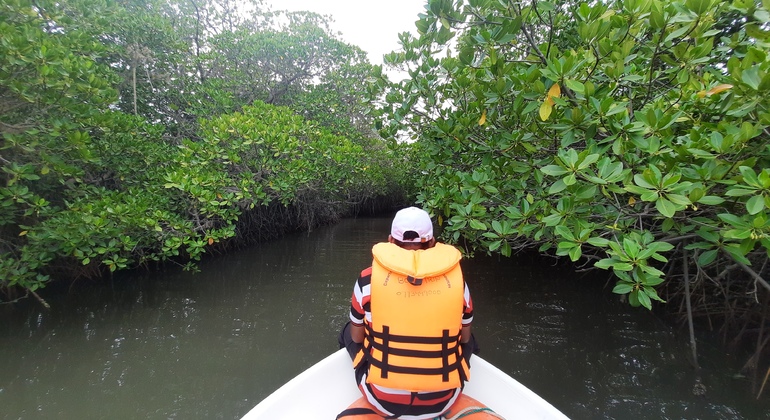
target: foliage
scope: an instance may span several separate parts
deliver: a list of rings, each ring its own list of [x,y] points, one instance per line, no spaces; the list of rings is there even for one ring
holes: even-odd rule
[[[168,261],[191,267],[205,252],[247,230],[252,215],[264,209],[280,208],[292,215],[291,228],[310,227],[336,219],[367,200],[401,193],[402,176],[392,163],[394,154],[365,126],[369,110],[356,89],[371,67],[358,48],[340,42],[329,32],[326,18],[311,14],[285,14],[262,11],[260,2],[249,2],[253,14],[245,15],[230,2],[65,0],[60,2],[12,0],[0,6],[0,276],[0,292],[13,299],[16,291],[33,292],[55,278],[95,277],[112,271]],[[279,107],[256,100],[260,95],[245,94],[246,87],[292,107]],[[234,71],[255,60],[254,73]],[[294,79],[281,78],[290,71],[297,71]]]
[[[352,191],[369,194],[388,189],[387,178],[374,167],[363,166],[359,163],[366,160],[364,148],[345,138],[334,135],[327,130],[303,119],[285,107],[275,107],[258,101],[251,106],[244,107],[243,111],[204,122],[201,142],[186,141],[182,146],[180,155],[165,177],[165,187],[183,191],[188,198],[189,212],[200,215],[201,225],[207,220],[212,227],[218,222],[231,223],[242,210],[278,200],[283,206],[295,205],[310,196],[316,202],[320,196],[328,203],[339,205],[352,201],[359,201],[365,197],[350,195]]]
[[[110,69],[97,63],[106,53],[104,46],[93,42],[86,28],[73,24],[68,16],[53,3],[44,1],[34,5],[24,0],[13,0],[0,6],[0,93],[0,158],[2,173],[0,177],[0,253],[3,257],[0,266],[0,276],[6,284],[22,283],[32,291],[48,278],[36,269],[51,259],[47,254],[36,256],[20,256],[15,237],[25,236],[25,226],[61,202],[61,191],[82,180],[83,172],[79,164],[91,162],[94,158],[89,149],[89,137],[80,128],[80,123],[96,114],[116,97],[111,85],[115,80]]]
[[[613,292],[628,296],[629,304],[651,308],[653,300],[662,301],[656,288],[685,264],[697,266],[697,275],[717,282],[723,269],[749,272],[746,293],[757,293],[756,285],[770,287],[761,277],[770,255],[770,103],[766,93],[770,85],[770,61],[767,54],[770,35],[770,4],[743,0],[721,3],[710,0],[633,0],[584,3],[565,1],[430,0],[417,25],[419,36],[401,35],[403,50],[386,56],[390,63],[408,70],[411,78],[399,83],[378,80],[385,136],[410,135],[423,145],[420,201],[437,215],[449,240],[465,244],[468,249],[506,254],[532,247],[613,272],[618,280]],[[696,251],[692,258],[672,267],[670,258],[682,255],[683,248]]]
[[[339,135],[346,135],[354,137],[363,142],[373,138],[378,138],[374,129],[374,120],[370,114],[368,104],[362,100],[359,87],[365,85],[370,74],[374,71],[374,67],[368,63],[361,57],[357,59],[363,62],[347,63],[341,64],[338,69],[323,76],[319,83],[309,87],[306,91],[300,92],[292,97],[289,105],[294,111],[307,119],[315,121]]]

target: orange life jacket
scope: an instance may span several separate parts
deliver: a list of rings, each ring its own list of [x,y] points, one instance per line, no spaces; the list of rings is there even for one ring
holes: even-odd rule
[[[364,348],[353,362],[356,366],[364,356],[370,363],[367,379],[370,383],[386,387],[416,392],[445,390],[460,387],[463,382],[469,379],[469,368],[462,354],[460,340],[464,300],[464,283],[459,263],[461,256],[460,252],[452,246],[439,243],[427,250],[407,250],[390,243],[380,243],[373,247],[373,260],[371,280],[371,323],[367,322]]]

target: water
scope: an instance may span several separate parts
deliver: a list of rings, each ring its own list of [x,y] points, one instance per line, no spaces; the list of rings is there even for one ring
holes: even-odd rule
[[[50,299],[51,311],[31,301],[14,308],[0,305],[0,417],[7,419],[84,419],[237,419],[281,384],[335,350],[337,329],[346,321],[352,287],[358,272],[370,263],[369,247],[387,236],[389,218],[351,220],[307,234],[299,234],[205,261],[197,274],[173,270],[96,283],[80,280],[71,293]],[[477,311],[474,330],[482,349],[481,355],[535,391],[573,419],[770,419],[770,396],[757,403],[749,394],[749,386],[717,347],[700,342],[701,381],[707,392],[701,397],[692,392],[698,378],[687,359],[689,352],[684,337],[649,313],[618,302],[601,280],[582,278],[566,268],[550,265],[548,260],[483,258],[462,262]]]

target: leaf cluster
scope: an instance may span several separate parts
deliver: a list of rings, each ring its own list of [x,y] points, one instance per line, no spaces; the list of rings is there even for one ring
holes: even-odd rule
[[[390,63],[409,70],[411,78],[399,83],[379,82],[384,136],[412,135],[424,149],[419,200],[440,218],[446,239],[465,245],[468,251],[509,254],[528,247],[566,257],[589,267],[611,270],[618,280],[614,292],[627,296],[631,305],[652,308],[652,301],[662,300],[655,290],[674,272],[669,260],[690,249],[699,274],[716,277],[726,266],[750,269],[749,278],[759,277],[770,255],[770,146],[770,101],[765,93],[770,86],[770,17],[767,2],[741,2],[633,0],[604,2],[541,0],[526,3],[486,0],[430,0],[417,25],[420,37],[402,37],[402,51],[389,54]]]
[[[55,278],[95,277],[118,270],[169,261],[191,268],[207,252],[249,230],[253,215],[279,208],[278,219],[292,214],[291,227],[310,227],[336,219],[365,202],[385,196],[402,196],[405,179],[397,168],[395,154],[371,131],[369,107],[357,90],[372,68],[359,48],[340,42],[329,30],[327,17],[311,14],[263,11],[260,2],[242,2],[237,10],[230,1],[47,1],[11,0],[0,5],[0,267],[0,292],[35,291]],[[248,3],[252,14],[243,13]]]

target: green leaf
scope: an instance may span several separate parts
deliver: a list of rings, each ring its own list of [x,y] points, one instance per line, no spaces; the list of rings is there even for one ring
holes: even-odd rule
[[[743,71],[741,75],[741,80],[753,89],[758,91],[761,81],[759,74],[759,65],[755,65],[750,68]]]
[[[643,290],[644,294],[648,296],[649,298],[660,302],[665,303],[665,301],[661,298],[660,297],[657,292],[653,287],[645,287]],[[647,309],[651,309],[651,305],[650,307]],[[661,278],[661,282],[663,281]]]
[[[470,219],[469,223],[471,227],[472,228],[476,230],[487,230],[487,225],[482,222],[476,219]]]
[[[601,260],[600,260],[595,263],[594,266],[601,269],[607,269],[611,268],[614,264],[618,262],[618,260],[614,258],[606,258]]]
[[[547,216],[542,219],[542,221],[545,225],[550,227],[558,225],[562,218],[563,217],[559,214],[552,214],[548,216]]]
[[[631,292],[635,286],[631,283],[623,282],[618,282],[613,289],[612,292],[616,294],[627,294]]]
[[[611,108],[607,111],[606,116],[611,116],[622,112],[627,111],[627,104],[625,103],[616,103],[618,104],[613,104]]]
[[[661,241],[657,241],[659,242],[654,242],[648,245],[648,248],[651,249],[655,250],[655,252],[666,252],[672,250],[674,247],[674,245],[670,243]]]
[[[563,225],[559,225],[555,227],[555,233],[563,238],[573,242],[577,241],[574,235],[571,230],[567,227]]]
[[[549,194],[555,194],[562,191],[566,189],[567,187],[563,179],[558,179],[549,189]]]
[[[748,224],[741,218],[733,214],[729,213],[721,213],[716,216],[723,221],[733,226],[738,227],[742,227]]]
[[[733,258],[737,261],[743,263],[747,265],[751,265],[751,262],[747,259],[742,251],[738,245],[729,244],[725,246],[724,245],[723,250],[726,251]]]
[[[501,251],[500,251],[503,256],[510,257],[511,253],[511,248],[510,244],[506,241],[504,241],[501,248]]]
[[[641,305],[651,311],[652,307],[652,306],[650,298],[648,294],[641,290],[637,290],[636,293],[638,301]]]
[[[702,188],[698,188],[696,187],[691,190],[689,194],[688,199],[692,202],[696,202],[700,199],[705,195],[705,193]]]
[[[682,26],[682,27],[672,32],[665,38],[665,42],[669,42],[676,38],[678,38],[682,36],[689,31],[690,27],[688,26]]]
[[[749,189],[736,187],[732,187],[726,191],[724,195],[731,197],[736,197],[755,194],[756,193],[756,189]]]
[[[639,290],[635,290],[628,294],[628,298],[629,304],[633,307],[638,307],[642,304],[640,304],[638,294],[639,296]]]
[[[632,271],[633,269],[633,265],[629,263],[627,263],[619,262],[612,265],[613,269],[619,271]]]
[[[565,82],[566,86],[570,89],[578,93],[584,94],[585,90],[585,86],[581,82],[574,80],[570,79],[566,79]]]
[[[719,240],[719,235],[716,231],[707,229],[708,228],[700,228],[697,232],[698,236],[699,236],[710,243],[710,244],[714,244],[718,242]]]
[[[636,258],[640,250],[639,244],[635,241],[627,237],[623,239],[623,248],[626,254],[632,259]]]
[[[569,256],[572,262],[576,261],[580,258],[582,254],[582,250],[580,245],[577,245],[569,251]]]
[[[663,283],[665,281],[664,278],[660,277],[645,276],[643,283],[646,286],[656,286]]]
[[[681,206],[686,206],[691,204],[690,200],[685,196],[684,195],[674,194],[668,194],[667,193],[666,198],[676,205]]]
[[[648,189],[634,185],[627,185],[623,188],[627,191],[633,194],[641,195],[643,194],[647,194],[651,192],[655,192]]]
[[[581,186],[575,194],[574,197],[582,201],[593,199],[597,192],[597,187],[592,185],[588,186],[583,185],[585,186]]]
[[[762,229],[768,226],[767,214],[763,213],[759,213],[754,219],[752,223],[752,226],[757,229]]]
[[[644,266],[640,266],[643,272],[654,276],[658,276],[662,277],[666,275],[660,270],[652,266],[642,265]]]
[[[592,237],[585,241],[585,242],[597,247],[606,248],[608,245],[610,241],[604,238],[598,237]]]
[[[642,201],[649,202],[657,201],[660,197],[660,196],[657,191],[648,191],[644,193],[639,196]]]
[[[723,232],[722,235],[727,239],[737,239],[741,240],[751,238],[751,229],[747,228],[743,228],[741,229],[730,229]]]
[[[554,176],[560,176],[565,174],[569,172],[570,171],[557,165],[548,165],[546,166],[541,168],[540,170],[547,175]]]
[[[653,1],[650,13],[649,21],[652,28],[658,30],[665,27],[665,19],[663,13],[660,9],[660,4]]]
[[[635,175],[634,176],[634,182],[641,187],[646,189],[655,190],[657,189],[657,186],[647,181],[643,175],[641,174],[637,174]]]
[[[497,233],[502,235],[503,233],[504,235],[502,224],[497,220],[493,220],[491,223],[492,229]]]
[[[589,154],[582,160],[578,166],[577,170],[583,170],[587,168],[592,164],[598,161],[601,155],[597,154]]]
[[[766,169],[765,169],[759,174],[758,179],[758,181],[763,189],[767,189],[770,188],[770,170]]]
[[[723,203],[724,199],[720,197],[716,196],[704,196],[697,200],[698,203],[706,205],[718,205]]]
[[[667,188],[665,187],[670,187],[678,182],[681,178],[681,174],[679,173],[670,173],[665,176],[662,181],[662,187]]]
[[[765,207],[765,201],[763,195],[755,195],[749,199],[746,203],[746,207],[749,214],[754,215],[762,211]]]
[[[750,186],[758,188],[762,188],[762,186],[758,179],[757,175],[752,168],[745,166],[740,166],[739,169],[744,179],[744,182]]]
[[[708,266],[710,264],[715,260],[718,254],[718,250],[712,249],[701,253],[698,257],[698,265],[702,267]]]
[[[686,0],[687,7],[698,15],[701,15],[706,12],[709,8],[711,4],[711,0]]]
[[[656,208],[663,216],[668,217],[673,217],[676,212],[676,206],[665,198],[661,197],[656,202]]]

